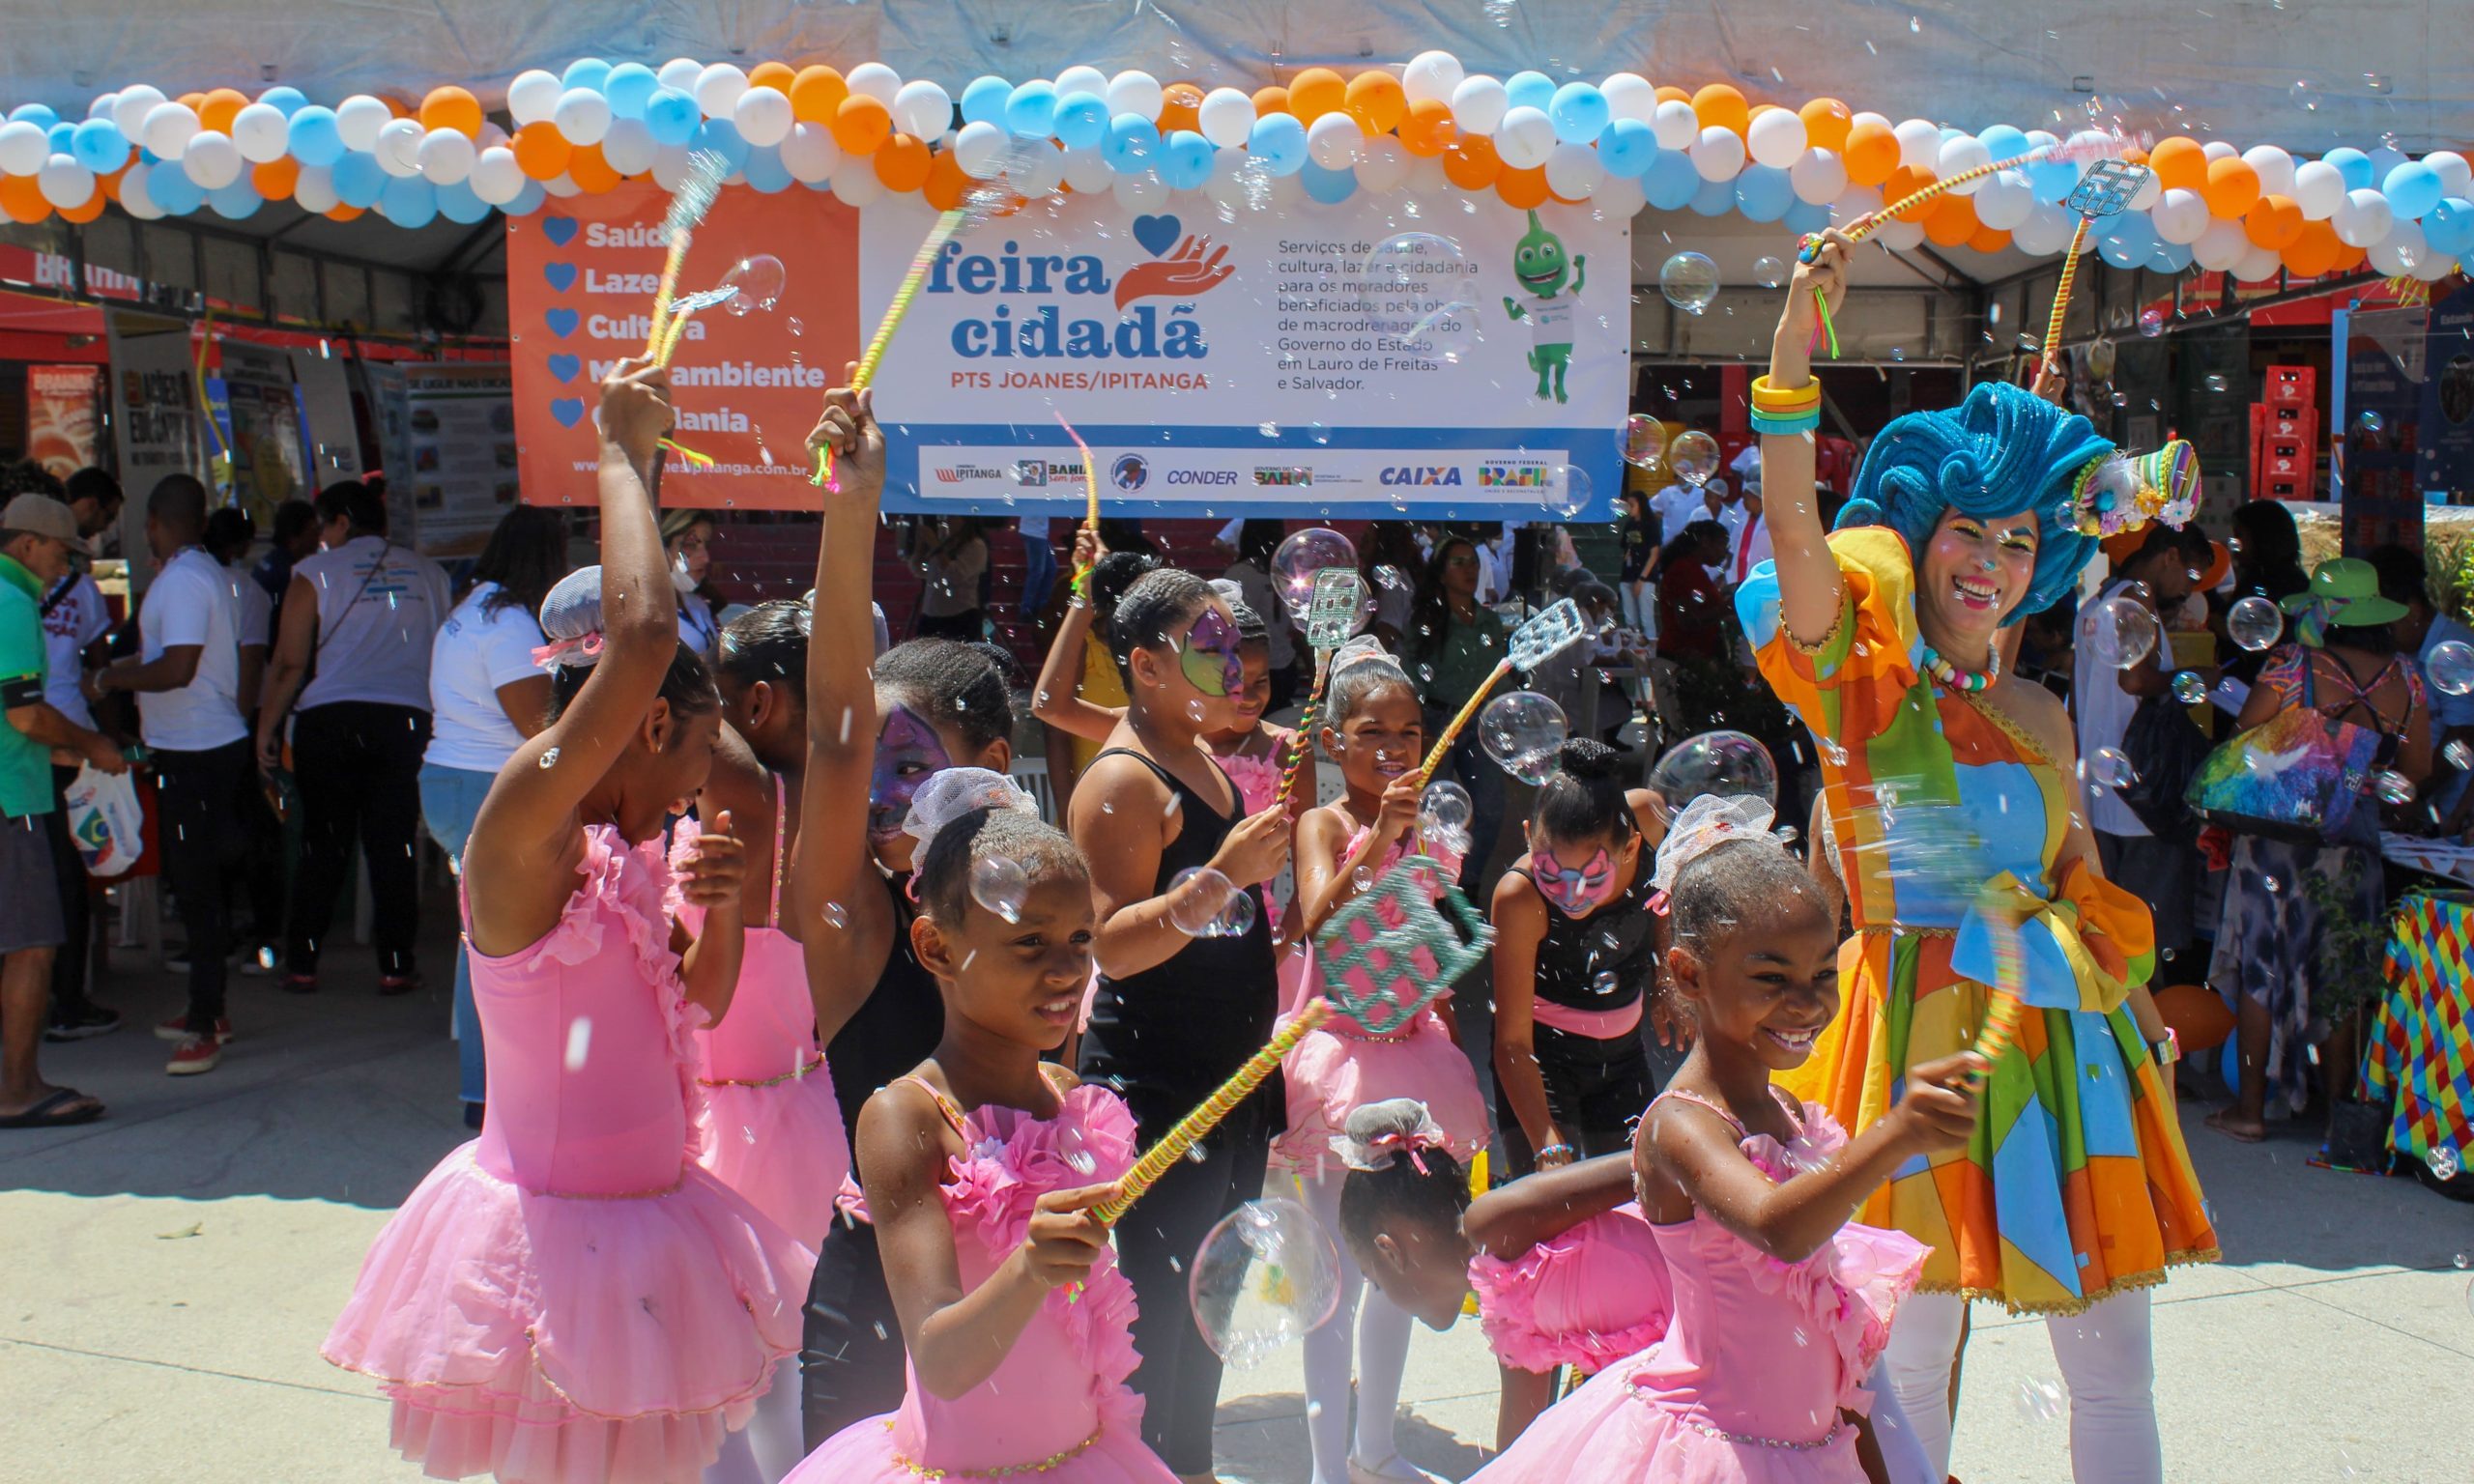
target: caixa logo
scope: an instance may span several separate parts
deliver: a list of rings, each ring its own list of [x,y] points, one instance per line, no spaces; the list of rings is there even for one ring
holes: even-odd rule
[[[1459,487],[1464,483],[1459,467],[1385,467],[1378,480],[1384,486]]]
[[[1173,469],[1166,473],[1165,482],[1170,485],[1201,485],[1223,486],[1236,484],[1239,477],[1232,470],[1204,470]]]

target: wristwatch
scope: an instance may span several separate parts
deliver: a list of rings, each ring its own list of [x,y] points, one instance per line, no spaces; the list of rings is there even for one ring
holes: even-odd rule
[[[2148,1043],[2148,1048],[2155,1063],[2161,1067],[2171,1066],[2180,1059],[2177,1032],[2169,1026],[2162,1038]]]

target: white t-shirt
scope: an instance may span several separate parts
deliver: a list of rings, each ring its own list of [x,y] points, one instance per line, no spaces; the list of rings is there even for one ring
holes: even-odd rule
[[[67,718],[91,730],[95,722],[80,686],[83,651],[110,629],[108,607],[91,576],[81,570],[65,579],[69,590],[60,595],[58,583],[45,589],[42,601],[46,661],[45,699]]]
[[[312,677],[295,703],[301,711],[347,700],[429,709],[429,661],[435,636],[450,609],[448,581],[438,564],[371,533],[301,560],[294,568],[295,579],[307,582],[317,601],[317,634]]]
[[[2101,749],[2119,750],[2140,699],[2129,694],[2120,683],[2121,671],[2095,659],[2085,617],[2074,648],[2071,703],[2075,715],[2079,755],[2083,763]],[[2145,837],[2151,833],[2114,788],[2097,784],[2092,769],[2084,787],[2089,801],[2088,817],[2093,829],[2117,836]],[[2171,672],[2171,635],[2167,635],[2148,663],[2161,671]],[[2112,597],[2128,584],[2123,579],[2107,582],[2099,596]]]
[[[1560,298],[1546,300],[1534,300],[1524,306],[1527,318],[1533,326],[1533,344],[1537,346],[1570,345],[1573,341],[1572,326],[1574,310],[1574,300]]]
[[[152,749],[184,752],[211,751],[245,737],[249,729],[237,705],[239,613],[230,573],[200,548],[187,548],[163,565],[144,593],[139,615],[142,662],[153,664],[169,648],[197,644],[201,652],[192,682],[177,690],[137,694],[142,740]]]
[[[238,607],[237,637],[241,647],[259,646],[271,649],[273,642],[273,602],[245,565],[225,565],[223,570]]]
[[[536,618],[517,604],[485,614],[484,600],[501,589],[494,582],[475,585],[438,632],[431,657],[428,684],[434,727],[423,762],[448,768],[495,774],[520,745],[522,737],[497,698],[500,687],[542,672],[534,664],[532,651],[545,641]]]

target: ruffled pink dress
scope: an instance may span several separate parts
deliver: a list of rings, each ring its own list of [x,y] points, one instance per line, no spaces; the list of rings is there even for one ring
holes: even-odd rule
[[[803,1292],[785,1287],[784,1274],[808,1271],[815,1255],[693,1160],[690,1110],[699,1100],[688,1006],[663,906],[669,877],[658,841],[631,849],[612,827],[587,827],[580,882],[556,927],[533,946],[504,958],[471,953],[475,998],[489,1061],[489,1118],[481,1137],[451,1152],[410,1195],[371,1246],[352,1298],[321,1349],[331,1363],[377,1378],[392,1401],[392,1443],[435,1478],[492,1473],[507,1484],[692,1484],[769,1384],[775,1363],[799,1346]]]
[[[1564,1364],[1593,1375],[1664,1338],[1669,1325],[1672,1299],[1665,1258],[1637,1203],[1589,1217],[1512,1259],[1481,1254],[1469,1264],[1469,1281],[1477,1297],[1481,1326],[1499,1361],[1516,1369],[1545,1374]]]
[[[1446,1136],[1452,1156],[1465,1163],[1489,1143],[1490,1124],[1470,1062],[1430,1004],[1405,1024],[1390,1032],[1373,1032],[1352,1016],[1339,1013],[1307,1035],[1282,1062],[1289,1126],[1270,1146],[1273,1167],[1310,1171],[1335,1158],[1331,1140],[1343,1131],[1348,1114],[1365,1103],[1404,1097],[1422,1100]],[[1322,990],[1322,976],[1314,946],[1309,942],[1282,956],[1283,1023]],[[1372,870],[1378,876],[1410,850],[1411,837],[1403,837]],[[1369,831],[1361,826],[1343,846],[1343,857],[1357,848]],[[1459,870],[1459,858],[1439,854],[1448,880]],[[1444,881],[1427,882],[1429,897],[1440,899]],[[1432,981],[1431,961],[1424,981]]]
[[[1243,813],[1253,814],[1269,808],[1277,798],[1294,730],[1258,723],[1257,733],[1270,739],[1268,750],[1259,756],[1243,753],[1214,758],[1232,781],[1241,797]],[[1301,783],[1301,789],[1310,793],[1310,778]]]
[[[1662,1340],[1631,1358],[1611,1366],[1538,1418],[1505,1453],[1474,1476],[1471,1484],[1568,1484],[1583,1480],[1623,1480],[1629,1484],[1819,1484],[1863,1480],[1854,1432],[1840,1417],[1841,1409],[1868,1413],[1872,1398],[1861,1384],[1888,1339],[1891,1317],[1922,1270],[1927,1248],[1905,1234],[1850,1223],[1802,1263],[1783,1263],[1759,1251],[1704,1212],[1687,1221],[1650,1228],[1666,1258],[1675,1315]],[[1845,1134],[1819,1105],[1807,1103],[1792,1142],[1746,1134],[1740,1145],[1756,1167],[1777,1182],[1816,1165],[1845,1146]]]
[[[853,1424],[823,1442],[785,1478],[784,1484],[917,1484],[920,1479],[1034,1475],[1045,1484],[1173,1484],[1174,1476],[1139,1438],[1143,1402],[1126,1384],[1138,1361],[1129,1331],[1136,1309],[1133,1288],[1106,1253],[1079,1289],[1052,1290],[989,1378],[960,1398],[945,1400],[925,1392],[913,1373],[898,1412]],[[988,1105],[966,1114],[928,1088],[971,1153],[951,1159],[941,1193],[953,1230],[961,1284],[966,1292],[986,1281],[1024,1240],[1035,1203],[1042,1194],[1107,1182],[1130,1169],[1135,1156],[1135,1120],[1120,1098],[1094,1083],[1063,1092],[1057,1118],[1042,1121],[1021,1110]]]

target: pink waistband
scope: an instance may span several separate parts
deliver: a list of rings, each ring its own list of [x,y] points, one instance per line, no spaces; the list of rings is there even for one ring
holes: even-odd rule
[[[1562,1032],[1600,1040],[1611,1040],[1631,1034],[1639,1027],[1643,1003],[1638,999],[1620,1009],[1604,1011],[1583,1011],[1539,998],[1533,1001],[1533,1016],[1536,1022]]]

